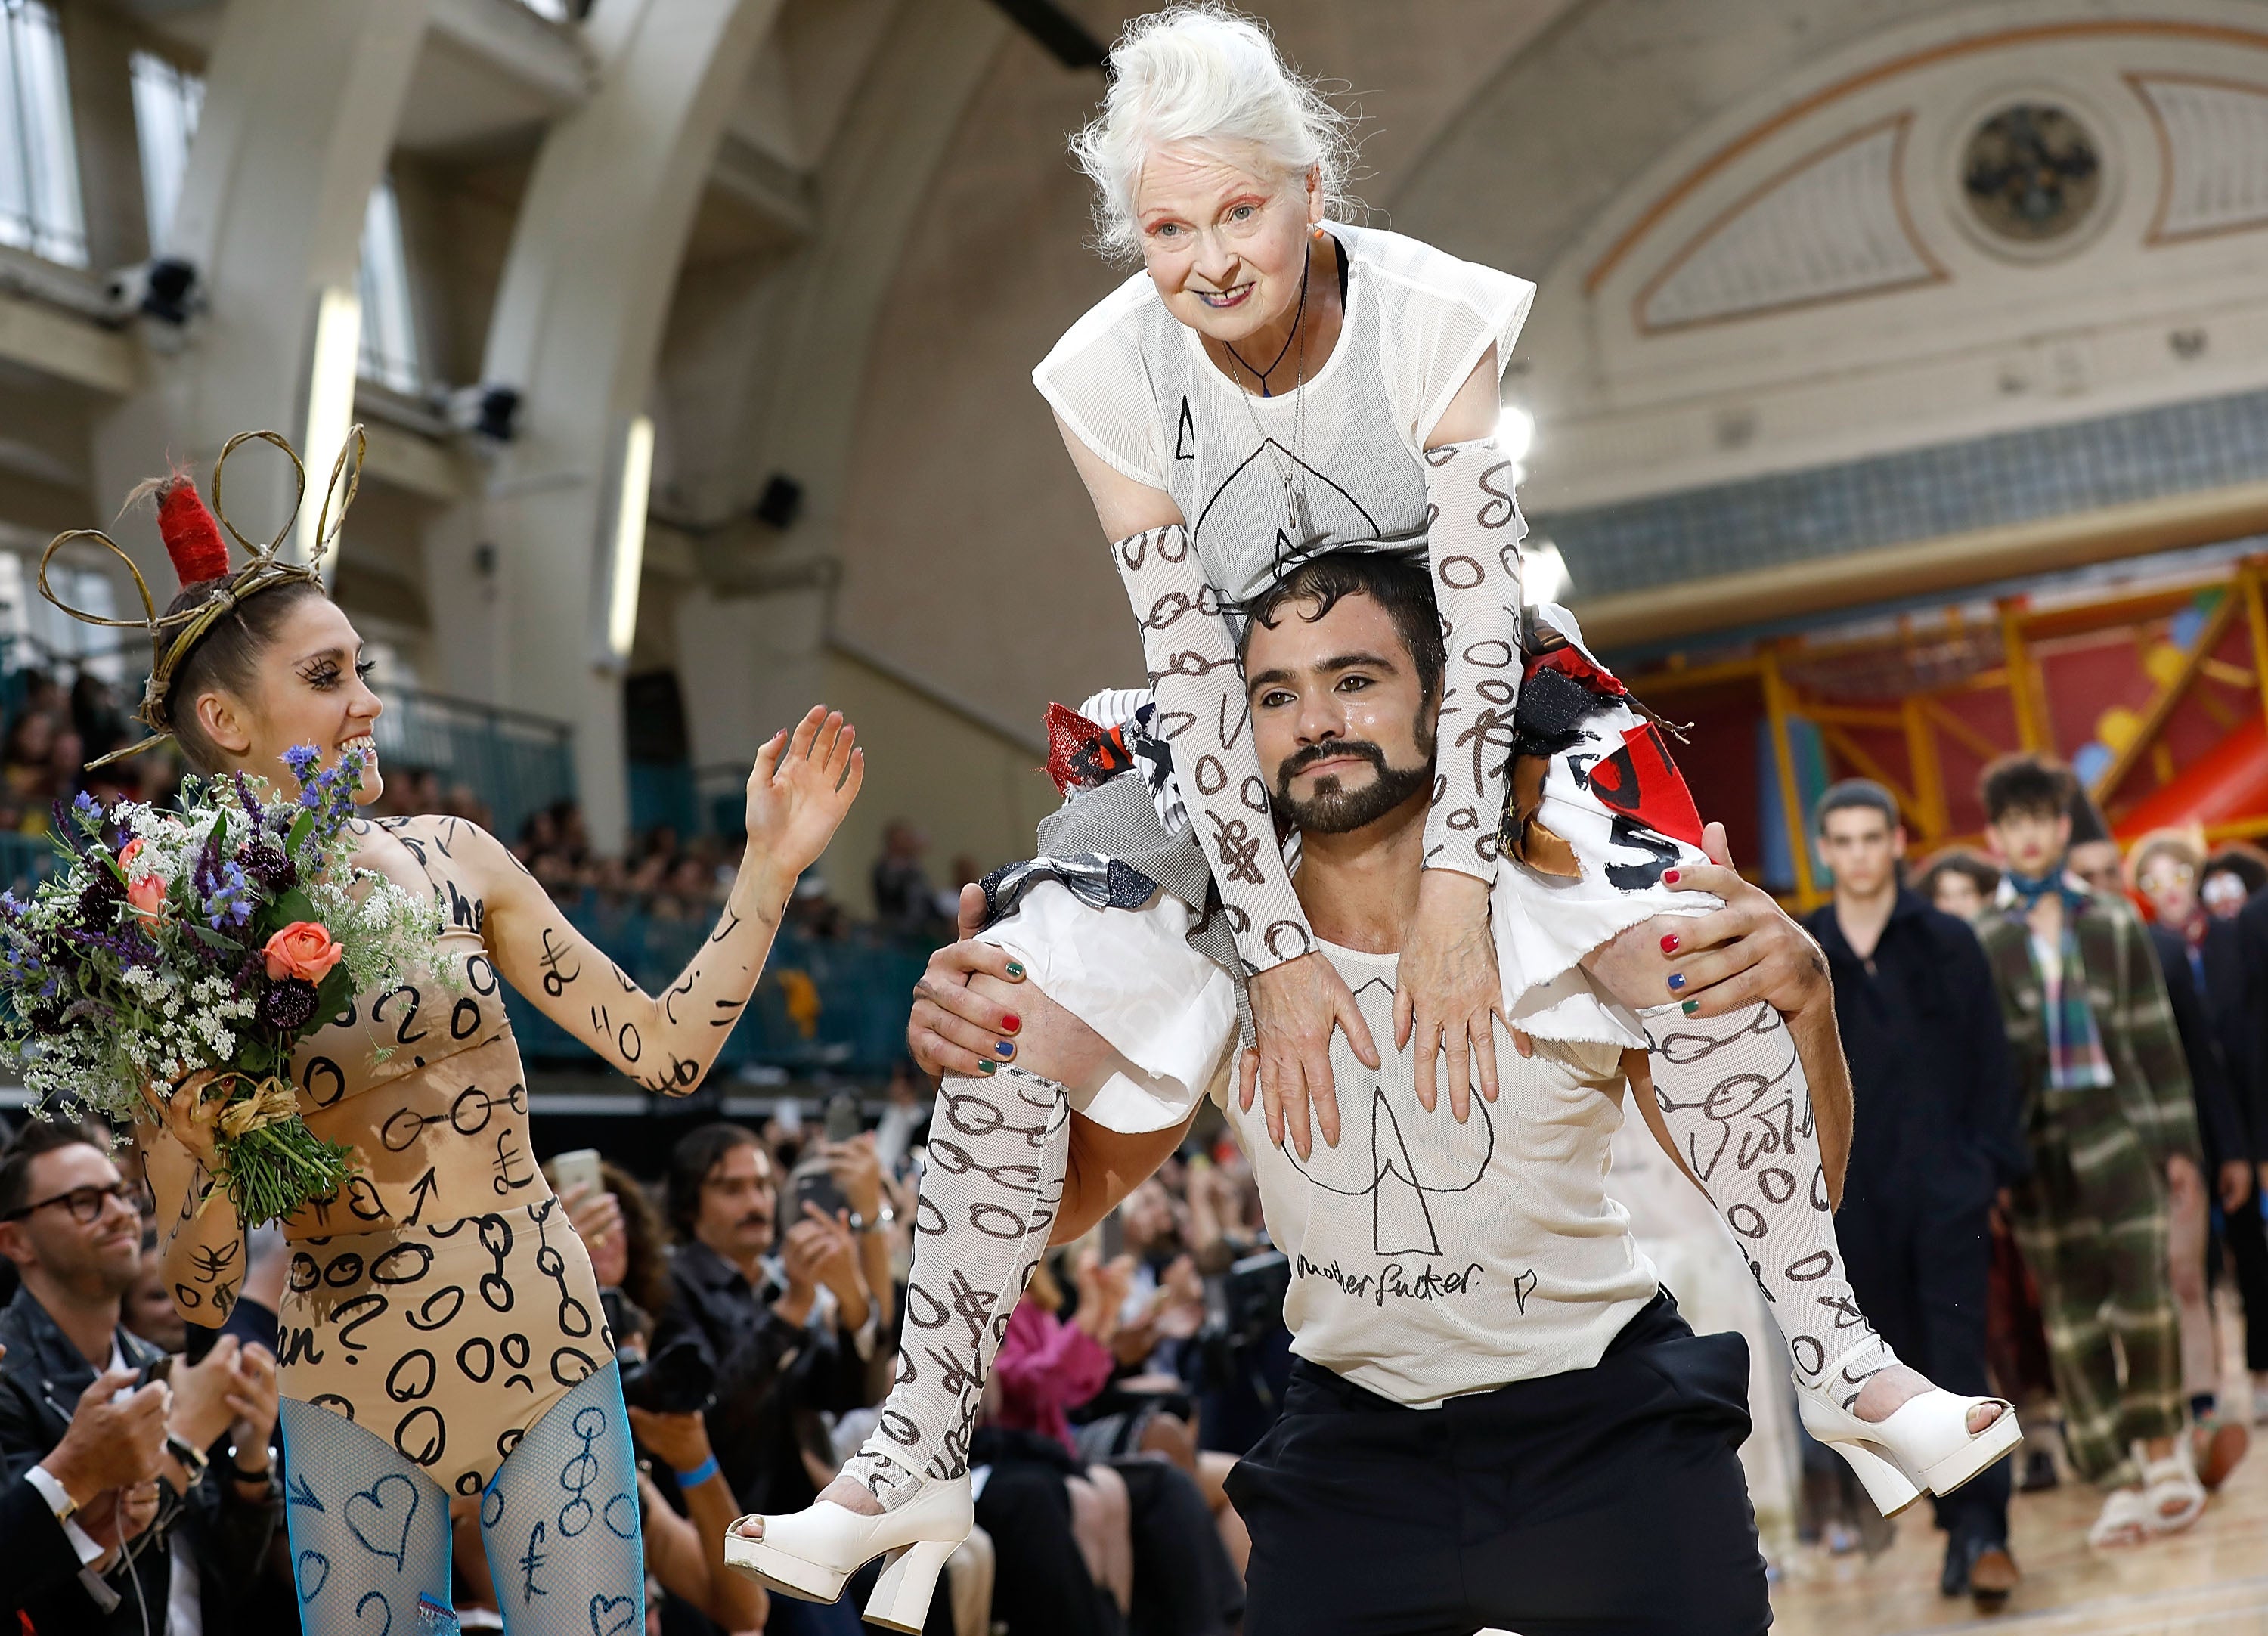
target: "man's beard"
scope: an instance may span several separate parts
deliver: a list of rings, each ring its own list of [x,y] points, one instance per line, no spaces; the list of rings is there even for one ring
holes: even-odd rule
[[[1303,832],[1333,835],[1351,833],[1374,822],[1431,786],[1433,779],[1433,735],[1419,728],[1418,748],[1425,759],[1413,767],[1394,768],[1379,745],[1366,741],[1333,740],[1300,751],[1282,763],[1270,802],[1276,813]],[[1292,779],[1315,762],[1344,755],[1356,755],[1370,763],[1376,775],[1371,783],[1350,791],[1335,774],[1317,779],[1313,796],[1302,800],[1291,793]]]

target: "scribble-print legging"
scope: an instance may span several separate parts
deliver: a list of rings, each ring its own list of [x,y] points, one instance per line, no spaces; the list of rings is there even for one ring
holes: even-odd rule
[[[1828,1391],[1838,1406],[1850,1409],[1867,1379],[1897,1361],[1862,1315],[1839,1255],[1805,1071],[1783,1015],[1769,1005],[1762,1004],[1712,1020],[1688,1016],[1675,1004],[1644,1013],[1656,1101],[1677,1148],[1735,1237],[1787,1343],[1800,1386]]]
[[[644,1551],[632,1443],[615,1364],[610,1363],[561,1397],[520,1439],[480,1496],[482,1540],[508,1636],[644,1636]],[[393,1446],[324,1406],[285,1398],[281,1416],[288,1462],[285,1516],[302,1628],[312,1636],[429,1636],[454,1632],[449,1496]]]
[[[969,1444],[986,1383],[1010,1316],[1047,1242],[1062,1197],[1069,1142],[1069,1108],[1062,1086],[1011,1065],[989,1077],[944,1078],[932,1121],[916,1214],[914,1247],[896,1375],[875,1431],[844,1468],[888,1510],[913,1497],[924,1480],[954,1478],[967,1472]]]

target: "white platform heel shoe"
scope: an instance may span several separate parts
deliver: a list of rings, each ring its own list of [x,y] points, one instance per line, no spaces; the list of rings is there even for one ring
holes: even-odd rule
[[[898,1632],[920,1632],[926,1620],[938,1574],[973,1528],[973,1500],[969,1477],[925,1480],[913,1498],[894,1510],[869,1517],[823,1500],[796,1514],[762,1517],[763,1538],[743,1537],[736,1522],[725,1537],[726,1565],[784,1595],[811,1602],[833,1603],[841,1597],[849,1577],[877,1556],[886,1558],[883,1572],[864,1613],[867,1621]]]
[[[1850,1464],[1879,1511],[1887,1518],[1915,1502],[1925,1493],[1948,1494],[1968,1482],[2014,1448],[2023,1436],[2012,1404],[1999,1398],[1968,1398],[1934,1387],[1917,1395],[1881,1422],[1864,1421],[1822,1395],[1799,1388],[1800,1413],[1807,1431],[1816,1440],[1832,1448]],[[1980,1433],[1968,1430],[1969,1413],[1982,1404],[1999,1407],[2000,1415]]]

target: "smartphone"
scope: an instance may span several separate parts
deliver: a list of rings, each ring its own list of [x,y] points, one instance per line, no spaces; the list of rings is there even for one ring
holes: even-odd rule
[[[587,1190],[586,1197],[593,1197],[606,1190],[600,1171],[600,1155],[597,1149],[585,1148],[556,1154],[552,1162],[558,1191],[563,1197],[580,1184]]]
[[[790,1226],[806,1219],[803,1207],[806,1203],[814,1204],[829,1220],[834,1220],[838,1211],[848,1211],[849,1202],[831,1173],[822,1166],[814,1165],[795,1175],[793,1184],[793,1208],[784,1225]]]
[[[858,1135],[863,1126],[863,1118],[858,1101],[855,1094],[848,1091],[837,1091],[826,1099],[823,1114],[825,1136],[828,1141],[839,1143],[850,1140]]]

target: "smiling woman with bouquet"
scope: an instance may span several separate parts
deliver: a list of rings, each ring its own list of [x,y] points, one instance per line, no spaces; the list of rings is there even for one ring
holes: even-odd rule
[[[585,1250],[535,1166],[522,1066],[501,999],[504,982],[651,1092],[681,1095],[699,1083],[754,988],[794,880],[823,850],[858,791],[864,761],[843,718],[818,707],[760,751],[747,786],[747,852],[718,926],[673,987],[652,998],[571,926],[501,844],[478,827],[446,815],[369,822],[351,814],[382,789],[362,643],[312,568],[279,560],[276,537],[239,570],[191,483],[178,474],[157,485],[161,532],[185,587],[163,615],[150,609],[155,661],[141,717],[204,775],[181,814],[82,807],[72,816],[75,894],[48,889],[0,927],[13,1030],[31,1078],[96,1101],[125,1056],[142,1068],[140,1122],[177,1304],[188,1318],[215,1323],[235,1299],[245,1226],[283,1201],[293,1256],[279,1324],[284,1427],[292,1473],[287,1514],[302,1623],[310,1632],[450,1626],[449,1498],[475,1495],[509,1631],[615,1633],[644,1628],[637,1484],[613,1347]],[[330,495],[350,503],[355,478],[343,453],[325,496],[318,556],[336,537]],[[107,1021],[108,1045],[87,1046],[88,1018]]]

